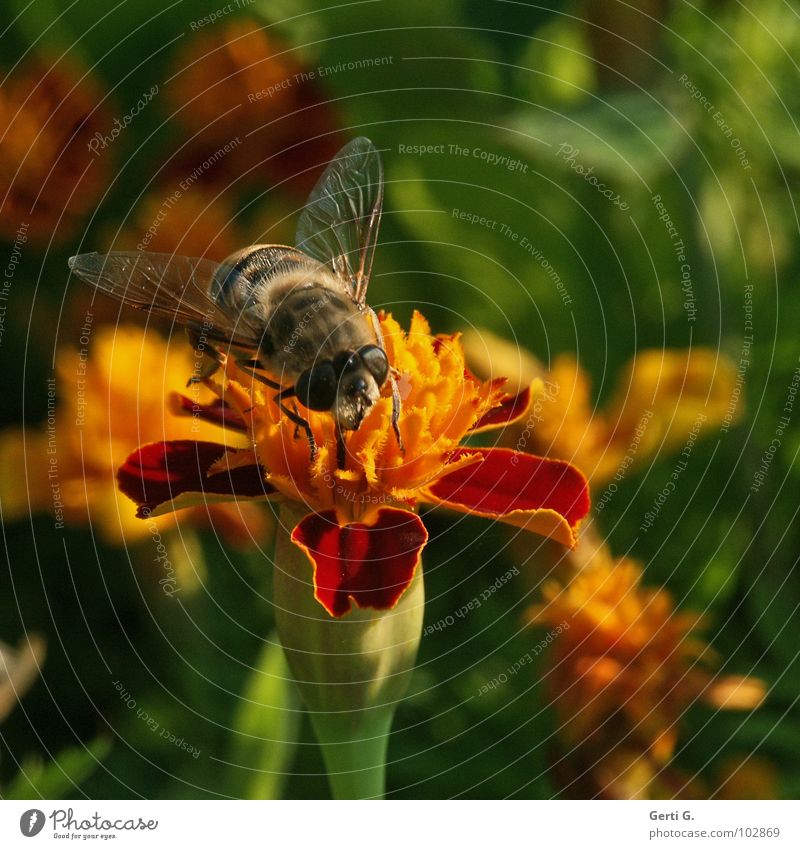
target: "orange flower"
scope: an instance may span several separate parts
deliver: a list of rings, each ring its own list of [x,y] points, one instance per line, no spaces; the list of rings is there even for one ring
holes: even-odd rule
[[[153,333],[132,325],[93,327],[88,313],[79,351],[60,350],[56,376],[48,385],[48,418],[43,429],[8,430],[0,435],[0,452],[5,468],[17,469],[19,477],[3,476],[0,483],[5,522],[39,512],[54,512],[57,524],[91,524],[111,545],[146,537],[152,533],[152,524],[136,521],[129,502],[118,492],[115,475],[117,467],[138,443],[163,438],[165,432],[197,439],[218,433],[202,419],[175,415],[165,403],[165,393],[184,386],[195,365],[190,347],[181,341],[171,345]],[[224,529],[234,525],[241,539],[242,517],[230,507],[215,517]],[[199,386],[193,400],[198,403],[212,399],[214,394]],[[159,530],[175,525],[174,517],[153,520]],[[257,529],[263,528],[264,520],[249,512],[248,519]],[[193,518],[207,519],[206,510],[198,511]]]
[[[370,522],[382,504],[410,502],[424,493],[426,502],[440,503],[435,483],[446,470],[452,475],[459,469],[475,465],[478,454],[468,451],[459,456],[459,444],[482,418],[501,404],[506,395],[498,384],[482,383],[464,376],[465,362],[457,337],[432,337],[427,321],[415,312],[407,335],[390,315],[382,318],[381,325],[389,359],[399,373],[403,410],[400,428],[404,447],[402,452],[391,427],[392,399],[387,393],[374,407],[359,429],[348,436],[346,468],[337,469],[333,418],[310,410],[308,419],[320,450],[313,466],[308,466],[308,444],[294,437],[295,426],[272,404],[261,399],[254,407],[249,393],[242,392],[237,399],[231,391],[226,397],[248,421],[261,465],[269,470],[268,481],[287,497],[302,501],[315,512],[335,509],[340,524],[357,521]],[[563,516],[525,516],[523,521],[569,545],[575,540]]]
[[[214,191],[197,184],[186,190],[165,188],[149,192],[138,204],[132,225],[117,235],[109,231],[109,237],[99,241],[113,243],[116,250],[142,250],[210,259],[220,261],[231,254],[245,243],[237,225],[235,211],[228,193]]]
[[[301,502],[310,513],[295,528],[291,539],[306,552],[315,570],[315,596],[331,615],[339,616],[349,611],[352,603],[384,610],[395,605],[413,578],[428,534],[413,509],[419,501],[501,520],[572,545],[576,526],[589,509],[585,478],[571,465],[509,450],[459,446],[466,436],[525,414],[526,404],[503,392],[499,382],[479,382],[466,371],[462,348],[457,336],[432,336],[425,318],[416,313],[406,334],[390,315],[379,319],[388,357],[399,377],[402,410],[399,423],[404,449],[400,449],[391,425],[392,402],[389,384],[358,430],[347,433],[345,468],[338,468],[334,425],[330,415],[305,411],[318,448],[314,462],[309,463],[309,443],[261,388],[229,371],[225,384],[214,385],[224,406],[208,406],[209,418],[249,434],[253,448],[226,452],[223,446],[179,441],[143,447],[128,459],[120,472],[120,486],[140,505],[140,514],[153,515],[193,503],[193,492],[222,497],[226,494]],[[187,399],[175,397],[176,408],[190,409]]]
[[[511,385],[527,385],[535,376],[544,380],[543,390],[534,404],[523,433],[530,450],[570,460],[585,472],[594,488],[601,487],[618,473],[623,473],[633,464],[661,452],[671,452],[681,447],[699,416],[703,416],[701,432],[711,430],[739,414],[738,406],[731,404],[736,383],[736,368],[727,357],[707,348],[651,350],[640,351],[624,369],[612,400],[603,411],[597,410],[591,395],[590,379],[572,354],[564,354],[557,357],[548,371],[530,354],[486,331],[469,331],[464,338],[470,364],[478,374],[489,376],[494,373],[509,374]]]
[[[338,117],[317,85],[291,51],[251,20],[237,19],[202,31],[177,52],[168,94],[176,119],[186,128],[187,148],[178,152],[171,167],[181,174],[191,173],[196,166],[205,166],[202,178],[223,183],[243,177],[250,186],[257,175],[261,184],[269,187],[292,177],[288,187],[305,195],[315,181],[318,169],[333,156],[342,144]]]
[[[26,223],[26,237],[36,242],[62,241],[75,229],[82,217],[94,208],[109,182],[113,157],[106,154],[96,157],[89,151],[88,142],[96,132],[107,133],[111,125],[105,108],[98,106],[104,98],[99,84],[80,69],[62,59],[47,63],[45,59],[36,59],[15,70],[0,91],[0,124],[3,129],[0,141],[0,225],[8,237]]]
[[[602,546],[588,565],[565,585],[551,581],[543,588],[544,604],[531,611],[531,622],[559,631],[553,645],[552,668],[545,679],[557,713],[561,738],[573,748],[568,757],[591,767],[596,785],[606,794],[613,789],[609,769],[614,763],[627,776],[618,786],[632,786],[647,776],[654,778],[673,756],[682,716],[690,705],[700,700],[719,708],[749,709],[758,706],[764,698],[764,685],[760,681],[732,676],[715,677],[708,669],[709,649],[694,632],[701,620],[698,614],[677,612],[667,590],[643,588],[641,565],[630,559],[614,560]]]

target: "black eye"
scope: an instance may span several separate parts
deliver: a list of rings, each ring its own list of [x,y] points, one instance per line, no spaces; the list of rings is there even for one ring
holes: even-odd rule
[[[357,370],[361,364],[359,357],[355,352],[347,351],[342,351],[335,355],[333,359],[333,367],[336,374],[341,376],[342,375]]]
[[[380,347],[372,345],[368,345],[359,349],[358,353],[364,365],[375,379],[379,386],[383,385],[387,378],[389,369],[389,365],[387,355]]]
[[[337,387],[337,378],[333,366],[330,362],[324,362],[300,375],[295,385],[295,394],[300,402],[309,409],[319,411],[327,411],[332,407],[336,397]]]

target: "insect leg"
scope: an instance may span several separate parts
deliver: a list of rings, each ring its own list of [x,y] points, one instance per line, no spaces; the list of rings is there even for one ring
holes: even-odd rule
[[[317,451],[314,436],[308,421],[302,418],[297,412],[292,410],[283,403],[284,399],[294,396],[295,390],[294,386],[283,389],[274,396],[274,400],[285,415],[296,425],[303,429],[310,446],[311,458],[312,464],[315,460]]]
[[[201,338],[200,334],[194,329],[187,327],[186,332],[190,342],[195,350],[197,357],[194,372],[187,382],[187,387],[204,381],[212,376],[226,362],[226,355],[217,350],[205,340]]]
[[[402,403],[395,372],[393,368],[389,371],[389,378],[391,382],[392,396],[392,426],[401,454],[405,454],[405,451],[399,427],[399,420]],[[379,347],[386,352],[381,328],[379,320],[376,313],[371,308],[367,307]]]
[[[297,439],[299,435],[300,428],[296,423],[295,425],[294,434],[294,438]],[[299,416],[299,414],[297,411],[297,407],[296,403],[292,405],[292,408],[295,414]]]
[[[401,454],[405,454],[405,451],[399,427],[399,419],[402,405],[400,393],[397,381],[394,373],[390,370],[390,377],[392,393],[392,416],[391,418],[392,426]]]
[[[335,428],[337,451],[337,467],[344,470],[346,461],[346,447],[343,433],[337,421]]]
[[[260,369],[261,365],[257,359],[249,358],[245,359],[237,359],[236,364],[240,369],[255,379],[271,388],[280,390],[283,388],[281,384],[266,377],[261,374],[257,373],[256,369]]]

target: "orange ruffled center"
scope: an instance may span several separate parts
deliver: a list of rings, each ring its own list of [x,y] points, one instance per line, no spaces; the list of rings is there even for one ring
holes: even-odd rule
[[[432,336],[426,319],[415,311],[408,333],[390,316],[379,317],[386,349],[396,375],[403,409],[399,424],[404,450],[400,448],[392,426],[392,398],[389,384],[358,430],[346,434],[346,467],[338,468],[334,424],[330,414],[298,409],[309,422],[319,451],[313,464],[309,462],[309,443],[260,386],[248,392],[240,382],[229,380],[222,395],[249,425],[259,463],[267,470],[267,482],[287,497],[304,502],[314,513],[334,509],[341,524],[355,521],[368,522],[383,504],[410,503],[446,470],[453,471],[457,464],[448,461],[461,441],[488,412],[503,403],[502,381],[480,382],[468,373],[457,334]],[[466,466],[475,460],[467,455],[455,462]]]

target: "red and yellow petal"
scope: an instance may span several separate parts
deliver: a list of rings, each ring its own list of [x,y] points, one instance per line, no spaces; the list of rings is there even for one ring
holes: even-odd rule
[[[361,523],[339,525],[335,510],[309,514],[294,529],[291,538],[308,556],[314,571],[315,597],[333,617],[341,617],[350,611],[352,604],[360,608],[389,609],[394,607],[411,582],[420,562],[421,552],[429,536],[419,517],[412,512],[392,507],[382,507],[376,513],[374,522],[369,525]]]
[[[174,391],[169,397],[170,406],[173,412],[177,415],[189,416],[227,429],[243,432],[248,432],[248,425],[243,416],[222,398],[218,398],[210,403],[199,403],[183,394]]]
[[[200,504],[244,497],[268,497],[275,494],[275,490],[264,479],[263,469],[254,462],[252,452],[232,450],[228,451],[223,444],[188,440],[178,440],[148,444],[141,447],[131,454],[116,473],[120,490],[137,504],[137,517],[145,518]]]
[[[533,389],[538,381],[515,395],[507,395],[503,397],[498,406],[491,408],[478,419],[470,429],[470,433],[478,433],[508,425],[518,421],[528,412],[533,396]]]
[[[423,499],[463,512],[500,520],[552,538],[570,547],[575,543],[575,527],[587,514],[590,506],[588,484],[581,472],[567,462],[546,459],[508,449],[494,448],[458,448],[452,454],[452,461],[457,462],[466,456],[481,458],[478,462],[448,470],[426,488]]]

